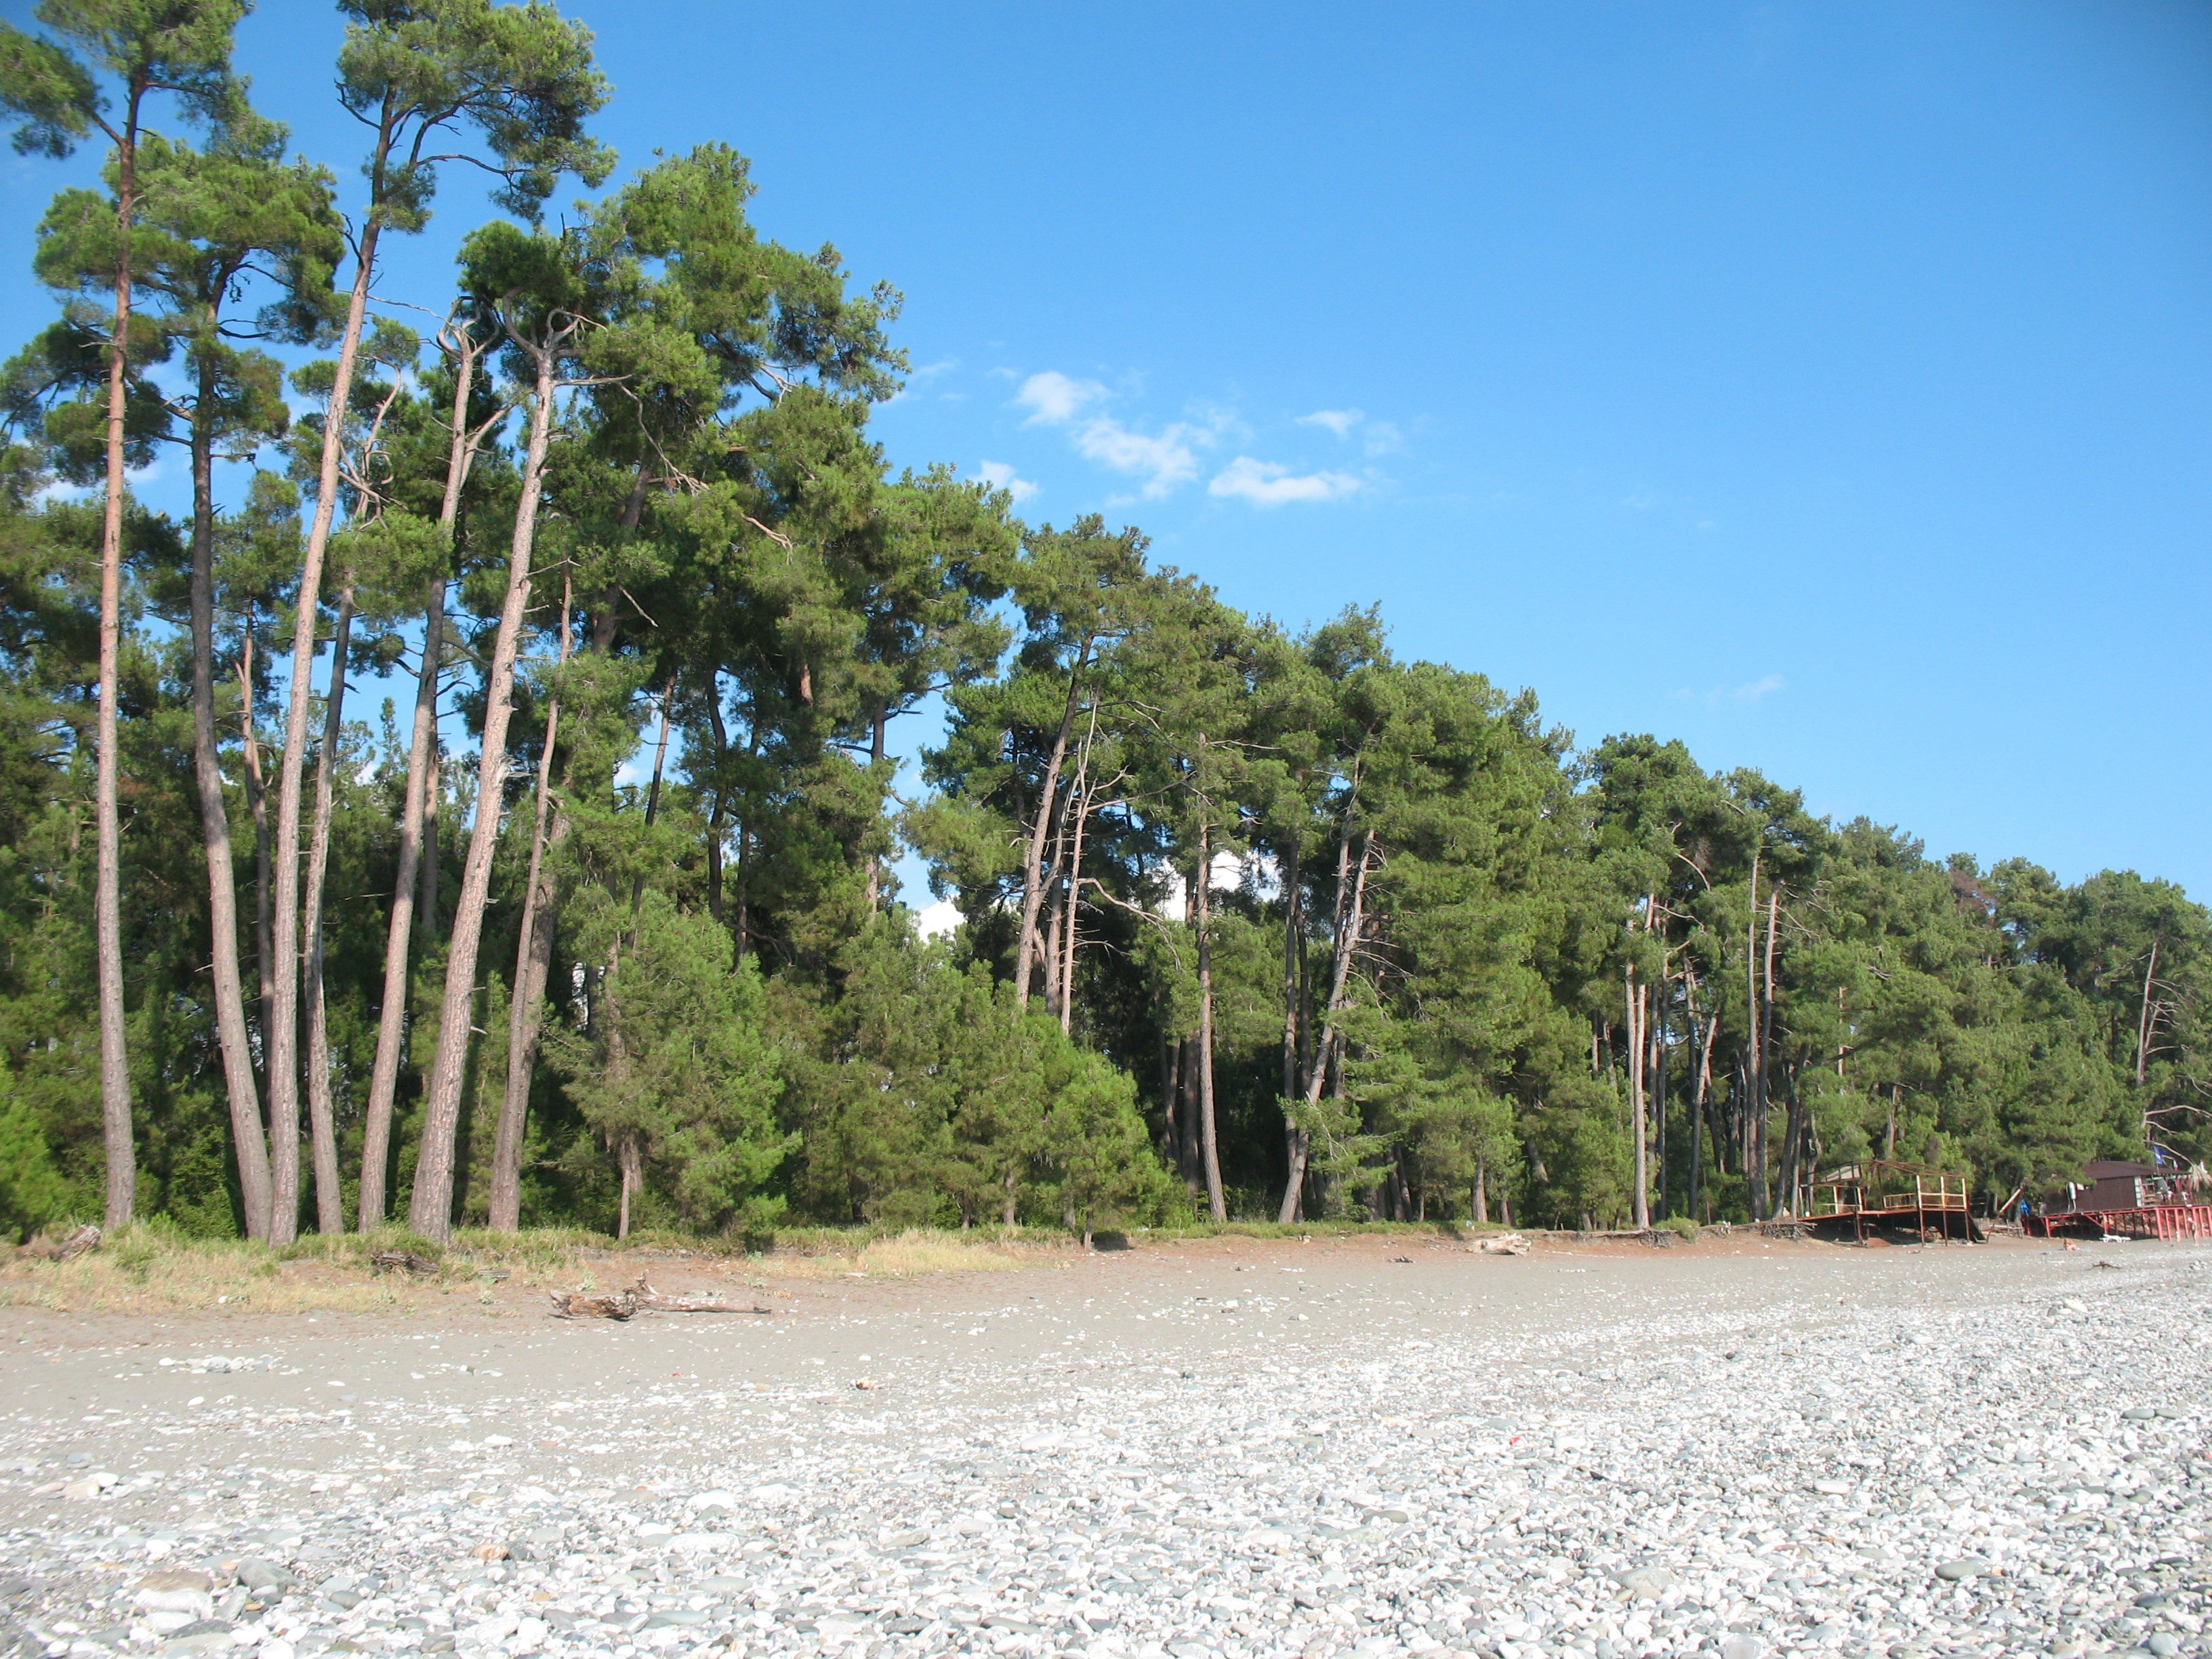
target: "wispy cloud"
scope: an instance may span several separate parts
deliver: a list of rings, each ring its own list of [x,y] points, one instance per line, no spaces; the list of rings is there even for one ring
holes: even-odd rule
[[[1215,496],[1240,498],[1262,507],[1333,500],[1355,492],[1361,488],[1361,479],[1336,471],[1294,475],[1288,467],[1239,455],[1211,481],[1208,492]]]
[[[1014,402],[1030,410],[1029,424],[1057,424],[1071,421],[1087,406],[1106,397],[1106,388],[1097,381],[1078,380],[1056,371],[1045,371],[1030,375],[1018,390]]]
[[[1123,473],[1143,477],[1142,495],[1154,499],[1196,477],[1199,468],[1194,445],[1210,442],[1211,429],[1181,422],[1171,424],[1157,434],[1147,434],[1128,428],[1109,416],[1099,416],[1086,421],[1074,435],[1079,453]]]
[[[1153,434],[1134,429],[1107,413],[1090,411],[1108,395],[1107,388],[1095,380],[1079,380],[1054,370],[1029,375],[1017,392],[1014,403],[1030,410],[1027,423],[1067,427],[1078,453],[1115,471],[1142,479],[1141,494],[1149,499],[1162,496],[1198,476],[1197,450],[1214,442],[1218,427],[1176,422]]]
[[[1297,424],[1325,428],[1341,438],[1364,418],[1363,412],[1356,409],[1347,410],[1323,409],[1297,418]]]
[[[1017,505],[1037,493],[1039,486],[1034,482],[1020,478],[1013,464],[985,459],[977,467],[977,477],[991,489],[1006,492]]]
[[[1785,678],[1778,673],[1771,673],[1758,679],[1730,688],[1715,688],[1701,692],[1686,687],[1679,689],[1671,695],[1678,700],[1702,702],[1707,708],[1717,708],[1725,703],[1756,707],[1770,696],[1787,689]]]

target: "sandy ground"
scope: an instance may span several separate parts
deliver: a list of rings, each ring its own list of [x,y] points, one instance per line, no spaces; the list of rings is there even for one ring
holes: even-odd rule
[[[85,1653],[261,1644],[264,1659],[331,1649],[634,1653],[641,1650],[1206,1653],[1430,1650],[1595,1656],[1710,1649],[1732,1658],[1824,1645],[1862,1652],[2201,1652],[2204,1577],[2212,1249],[2182,1245],[1844,1247],[1738,1238],[1686,1247],[1541,1245],[1528,1257],[1486,1255],[1443,1238],[1217,1239],[1050,1258],[1022,1271],[823,1283],[674,1261],[650,1264],[664,1292],[722,1294],[772,1313],[560,1322],[535,1293],[462,1294],[426,1314],[154,1316],[0,1311],[0,1540],[22,1650]],[[1996,1447],[2078,1497],[2088,1475],[2053,1449],[2087,1412],[2106,1438],[2171,1461],[2169,1513],[2123,1476],[2089,1483],[2130,1521],[2065,1531],[2080,1506],[2021,1485]],[[1802,1562],[1836,1593],[1699,1558],[1700,1534],[1771,1507],[1774,1520],[1733,1529],[1747,1550],[1846,1551],[1892,1527],[1887,1560],[1911,1579],[1870,1612],[1834,1559]],[[1955,1413],[2026,1510],[1940,1490],[1978,1477],[1941,1425]],[[205,1573],[207,1617],[149,1617],[148,1572]],[[2049,1594],[1988,1601],[2010,1551]],[[233,1588],[240,1559],[267,1560],[283,1583]],[[1884,1414],[1886,1377],[1907,1379],[1911,1408]],[[1966,1583],[1928,1575],[1955,1554],[1974,1565]],[[1580,1481],[1611,1482],[1615,1522]],[[1674,1582],[1623,1588],[1640,1563]],[[2097,1365],[2102,1322],[2119,1345]]]

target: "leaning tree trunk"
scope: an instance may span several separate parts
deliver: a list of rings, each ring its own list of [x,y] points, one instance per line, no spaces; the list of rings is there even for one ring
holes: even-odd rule
[[[297,1063],[300,989],[300,836],[307,720],[323,568],[337,501],[346,416],[367,307],[380,222],[373,214],[362,231],[356,270],[325,417],[314,511],[307,538],[300,577],[284,743],[279,769],[274,861],[273,951],[276,981],[270,1031],[267,1036],[273,1188],[271,1243],[289,1243],[296,1234],[299,1188]]]
[[[2155,975],[2160,943],[2160,937],[2154,934],[2148,957],[2140,1008],[2134,1075],[2135,1086],[2140,1091],[2146,1084],[2148,1051],[2156,1024],[2154,1016],[2154,992],[2156,983]],[[2146,1117],[2146,1139],[2148,1136],[2148,1121]]]
[[[1054,820],[1059,773],[1064,761],[1077,709],[1083,672],[1088,661],[1091,641],[1086,639],[1071,672],[1063,716],[1042,779],[1039,804],[1024,860],[1024,902],[1017,946],[1015,989],[1018,1004],[1026,1007],[1030,996],[1032,954],[1036,948],[1037,921],[1043,896],[1042,860],[1046,842]]]
[[[343,727],[346,662],[353,611],[353,590],[349,580],[341,593],[333,637],[333,661],[326,699],[325,733],[317,760],[308,870],[305,891],[303,993],[309,1024],[306,1079],[319,1231],[327,1235],[344,1231],[341,1182],[338,1172],[324,982],[325,904],[335,767]]]
[[[434,933],[436,727],[448,574],[442,569],[430,584],[401,820],[398,864],[388,927],[378,1038],[365,1122],[360,1226],[366,1232],[382,1224],[388,1181],[389,1145],[410,997],[410,954],[418,908],[425,931]],[[493,422],[472,431],[467,422],[479,347],[465,325],[453,336],[455,376],[447,470],[438,519],[451,541],[458,525],[460,501],[477,447]],[[430,900],[417,902],[418,882]]]
[[[511,1004],[507,1074],[495,1135],[489,1195],[489,1226],[493,1231],[511,1232],[519,1230],[522,1142],[542,1022],[544,993],[550,972],[556,921],[550,876],[544,862],[549,842],[548,820],[552,801],[551,769],[558,738],[560,709],[557,688],[549,702],[537,784],[532,842]],[[571,647],[572,588],[564,576],[558,666],[565,669]],[[551,834],[556,846],[566,818]]]
[[[391,902],[378,1034],[364,1125],[362,1181],[357,1214],[361,1231],[372,1231],[383,1224],[389,1179],[389,1150],[398,1075],[402,1056],[410,988],[410,953],[422,872],[430,867],[423,857],[426,827],[434,823],[428,806],[435,770],[436,719],[447,579],[442,574],[431,584],[402,811],[397,866]]]
[[[136,1190],[135,1142],[125,1041],[119,891],[118,703],[123,511],[127,485],[125,465],[126,378],[132,277],[129,255],[136,208],[135,155],[138,89],[134,88],[118,152],[117,246],[112,331],[108,352],[106,465],[98,640],[100,680],[97,719],[95,933],[105,1182],[104,1225],[112,1234],[133,1219]]]
[[[1073,808],[1072,849],[1065,903],[1066,914],[1059,981],[1059,1017],[1064,1036],[1072,1034],[1073,1004],[1073,978],[1079,944],[1078,920],[1085,826],[1090,809],[1086,776],[1089,745],[1086,741],[1085,754],[1079,763],[1077,786]]]
[[[555,390],[555,356],[550,348],[540,348],[520,495],[514,526],[507,592],[488,670],[475,817],[450,937],[436,1051],[427,1097],[410,1203],[410,1224],[415,1231],[438,1241],[450,1236],[455,1173],[454,1150],[470,1040],[477,960],[489,891],[507,764],[507,736],[512,714],[514,663],[528,602],[536,519],[542,495]]]
[[[209,881],[212,976],[217,1031],[248,1237],[265,1239],[269,1226],[271,1176],[243,1001],[234,857],[224,795],[214,713],[212,431],[197,410],[191,443],[194,495],[190,604],[194,763]],[[212,362],[202,362],[199,375],[198,409],[211,411],[216,392]]]
[[[1334,948],[1330,991],[1325,1010],[1322,1036],[1313,1054],[1304,1095],[1304,1108],[1309,1118],[1317,1109],[1339,1040],[1338,1020],[1344,1005],[1351,964],[1364,922],[1364,895],[1372,848],[1372,834],[1363,838],[1359,860],[1352,881],[1347,915],[1342,899],[1350,836],[1348,819],[1345,834],[1340,841],[1338,879],[1340,927]],[[1279,1221],[1288,1222],[1305,1173],[1303,1163],[1291,1171]]]

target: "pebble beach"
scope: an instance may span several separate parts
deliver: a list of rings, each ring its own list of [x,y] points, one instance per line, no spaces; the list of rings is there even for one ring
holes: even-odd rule
[[[769,1296],[770,1314],[559,1322],[523,1299],[431,1316],[0,1314],[0,1653],[71,1654],[744,1655],[1085,1655],[1085,1659],[1413,1654],[1597,1659],[1647,1656],[2212,1655],[2212,1248],[2160,1243],[1852,1248],[1737,1237],[1671,1249],[1538,1243],[1528,1256],[1487,1255],[1443,1237],[1146,1244],[1006,1272],[803,1285]]]

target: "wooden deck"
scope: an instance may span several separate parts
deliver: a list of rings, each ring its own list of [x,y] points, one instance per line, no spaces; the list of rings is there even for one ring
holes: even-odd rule
[[[1796,1217],[1831,1237],[1846,1232],[1861,1240],[1871,1233],[1906,1231],[1924,1237],[1937,1236],[1980,1243],[1984,1236],[1971,1214],[1966,1176],[1876,1162],[1829,1172],[1799,1188]]]
[[[2120,1210],[2061,1212],[2026,1217],[2025,1226],[2031,1234],[2048,1237],[2071,1236],[2170,1240],[2212,1239],[2212,1203],[2160,1204]]]

